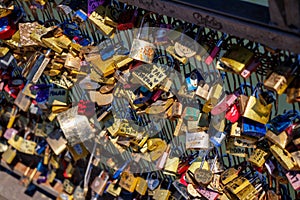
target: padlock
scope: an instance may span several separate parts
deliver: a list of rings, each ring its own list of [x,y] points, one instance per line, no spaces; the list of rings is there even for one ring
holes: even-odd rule
[[[154,57],[155,51],[155,47],[151,42],[147,41],[149,36],[147,35],[149,34],[148,32],[149,28],[148,27],[144,27],[145,23],[145,18],[149,16],[152,13],[149,13],[144,15],[142,20],[141,25],[139,29],[136,37],[133,41],[130,52],[129,57],[133,58],[133,59],[142,61],[148,63],[152,63]],[[143,31],[143,36],[142,34]]]
[[[190,196],[197,199],[198,198],[202,197],[199,192],[198,192],[193,184],[188,184],[186,188],[187,188],[187,191]]]
[[[227,36],[227,34],[223,34],[221,38],[218,41],[216,45],[212,50],[209,55],[205,60],[205,63],[208,65],[210,65],[213,61],[215,57],[216,57],[220,50],[220,48],[224,40]]]
[[[195,94],[201,98],[207,101],[208,99],[208,95],[210,87],[209,86],[206,82],[205,84],[204,81],[200,81],[200,82],[196,90],[196,93]]]
[[[250,63],[254,56],[253,52],[245,48],[238,45],[233,45],[229,50],[220,60],[222,62],[227,66],[232,69],[237,73],[241,73],[248,64]]]
[[[249,162],[258,167],[262,167],[266,161],[266,156],[270,155],[268,154],[269,153],[263,150],[264,149],[257,148],[256,148],[248,160]]]
[[[73,193],[74,200],[85,200],[85,197],[83,188],[80,186],[76,186],[75,190],[74,191],[74,195]]]
[[[210,146],[209,138],[209,134],[204,131],[202,131],[198,132],[190,133],[186,132],[186,149],[208,149]]]
[[[104,19],[105,21],[105,17],[98,13],[97,10],[96,10],[89,15],[89,20],[91,20],[104,35],[108,36],[113,37],[115,30],[115,28],[110,26],[106,24],[105,25]],[[97,9],[98,9],[102,6],[100,6]]]
[[[106,192],[114,196],[115,197],[121,196],[120,195],[122,188],[117,184],[111,182],[108,186],[106,190]]]
[[[300,86],[299,82],[297,78],[295,78],[291,84],[289,86],[286,91],[287,95],[286,100],[288,103],[300,102]]]
[[[103,193],[106,187],[108,179],[109,179],[109,177],[108,173],[103,170],[104,171],[101,171],[100,175],[96,177],[90,187],[91,187],[92,190],[99,195],[102,196]]]
[[[12,108],[9,120],[7,126],[8,130],[10,127],[11,129],[13,125],[17,116],[18,111],[18,107],[14,106],[12,107],[14,108]]]
[[[148,188],[148,184],[147,182],[143,177],[139,176],[137,178],[137,182],[135,190],[136,191],[142,196],[144,196],[146,193]]]
[[[232,124],[230,132],[230,136],[233,137],[237,137],[241,136],[241,127],[240,127],[238,122],[236,122]]]
[[[261,64],[260,59],[255,59],[254,57],[250,63],[246,65],[244,69],[240,72],[240,75],[245,79],[249,78],[253,71],[254,72]]]
[[[146,179],[148,187],[149,190],[152,191],[153,191],[158,188],[160,184],[160,180],[157,178],[159,178],[158,173],[157,171],[153,172],[155,171],[151,172],[149,172]]]
[[[210,101],[213,106],[217,105],[219,101],[219,99],[223,93],[223,88],[222,84],[218,83],[216,84],[215,84],[210,88],[208,96],[208,101]]]
[[[202,111],[202,112],[207,113],[208,113],[213,109],[213,105],[210,99],[208,101],[207,100],[203,106]]]
[[[15,25],[9,17],[4,17],[0,18],[0,39],[3,40],[11,38],[17,30],[16,31],[16,27]]]
[[[167,76],[166,73],[165,73],[163,68],[157,65],[153,65],[150,67],[151,66],[142,65],[142,66],[138,68],[132,72],[133,77],[134,77],[141,83],[150,91],[152,92],[156,86],[157,87]]]
[[[47,142],[55,154],[58,155],[62,152],[67,148],[66,143],[67,145],[67,142],[63,137],[61,132],[57,129],[50,134],[48,136],[46,139]]]
[[[171,194],[170,188],[172,184],[172,182],[170,178],[165,180],[169,181],[168,182],[167,188],[165,189],[160,188],[158,191],[156,191],[153,197],[153,199],[164,200],[168,200],[170,198]]]
[[[271,154],[272,153],[276,159],[281,165],[281,166],[287,170],[294,170],[297,165],[294,159],[288,151],[279,147],[279,146],[275,144],[270,147]]]
[[[164,172],[163,172],[164,174],[171,175],[175,176],[177,172],[179,163],[180,162],[180,158],[177,156],[180,154],[180,150],[179,148],[175,146],[171,151],[168,156],[164,167]]]
[[[199,187],[195,189],[201,194],[201,196],[209,200],[217,200],[220,194],[219,193],[209,189],[201,187]]]
[[[237,198],[243,200],[252,200],[256,199],[256,196],[259,191],[258,189],[260,186],[260,185],[255,187],[251,184],[250,184],[238,193],[236,195]]]
[[[262,123],[243,117],[242,120],[242,133],[249,136],[257,137],[261,137],[265,136],[266,132],[267,132],[266,127],[266,125]]]
[[[268,130],[265,137],[270,141],[276,144],[282,148],[286,148],[286,146],[287,146],[290,141],[291,143],[292,137],[289,135],[288,135],[286,131],[282,131],[280,134],[276,134],[270,130]]]
[[[137,183],[138,180],[132,173],[125,171],[121,174],[121,178],[119,184],[122,188],[132,193],[135,190]]]
[[[237,194],[238,193],[246,187],[250,185],[251,183],[248,179],[242,176],[240,176],[238,177],[232,181],[227,184],[226,184],[225,188],[230,191],[234,194]]]
[[[73,192],[75,188],[74,184],[68,179],[64,179],[63,186],[64,191],[69,194],[73,194]]]
[[[7,164],[11,164],[12,162],[16,156],[17,155],[16,150],[14,150],[10,147],[2,154],[2,158]]]
[[[156,164],[157,169],[162,170],[164,167],[168,157],[169,156],[170,148],[171,147],[169,143],[165,151],[162,155],[158,160]]]
[[[175,47],[173,46],[168,46],[166,50],[168,54],[172,55],[172,57],[173,57],[180,62],[184,64],[186,64],[188,62],[188,58],[186,57],[182,57],[176,54],[175,49]]]
[[[147,147],[150,152],[150,156],[153,161],[159,159],[163,154],[167,148],[167,145],[165,141],[159,138],[151,138],[147,140]]]
[[[218,174],[214,174],[213,177],[213,179],[211,183],[209,184],[208,189],[214,190],[215,191],[222,192],[222,190],[220,182],[220,175]]]
[[[275,116],[274,118],[270,120],[270,121],[267,125],[268,129],[269,129],[275,133],[276,134],[277,134],[281,133],[291,125],[292,125],[293,121],[299,118],[300,118],[300,114],[299,111],[290,110],[280,115]]]
[[[223,141],[226,137],[227,133],[225,132],[221,132],[219,131],[217,132],[213,135],[210,137],[210,142],[211,142],[213,143],[215,147],[219,147],[221,146]]]
[[[187,187],[181,183],[180,182],[179,180],[176,180],[172,182],[172,184],[176,189],[184,198],[188,199],[189,197]]]
[[[198,118],[200,113],[199,109],[192,107],[186,106],[183,112],[183,119],[191,121],[196,121]]]
[[[228,120],[232,123],[233,123],[237,122],[241,115],[237,104],[233,104],[230,109],[226,112],[225,117]]]
[[[264,85],[267,89],[275,91],[279,95],[283,94],[283,93],[287,88],[289,84],[293,81],[294,77],[295,76],[283,75],[282,75],[277,72],[272,72],[268,78],[264,81]]]
[[[300,175],[298,171],[289,171],[285,174],[289,182],[292,186],[294,189],[295,190],[299,190],[300,186]]]
[[[231,168],[230,168],[221,173],[220,178],[223,185],[225,185],[232,181],[233,180],[238,177],[239,172],[241,171],[241,167],[237,168],[239,169]]]
[[[171,119],[177,118],[181,117],[183,111],[182,104],[180,102],[176,101],[175,101],[172,106],[172,110]]]

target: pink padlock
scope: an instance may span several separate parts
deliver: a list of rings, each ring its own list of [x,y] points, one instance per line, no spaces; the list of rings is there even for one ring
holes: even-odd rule
[[[205,188],[199,187],[195,189],[204,197],[209,200],[214,200],[218,199],[219,195],[220,194],[216,192]]]
[[[299,190],[300,188],[300,173],[296,171],[288,171],[286,174],[286,176],[290,183],[294,189],[295,190]]]
[[[211,114],[213,115],[217,115],[221,114],[221,113],[226,111],[230,106],[234,104],[234,103],[237,98],[238,97],[234,94],[230,94],[228,95],[222,100],[211,110]]]
[[[14,137],[18,132],[16,129],[12,128],[8,128],[8,130],[7,128],[4,134],[4,138],[8,140]]]

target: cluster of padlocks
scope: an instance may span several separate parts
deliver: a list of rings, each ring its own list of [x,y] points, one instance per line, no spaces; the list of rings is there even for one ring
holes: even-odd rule
[[[300,57],[293,53],[271,48],[248,40],[212,30],[115,1],[46,1],[37,0],[25,1],[0,1],[0,102],[0,141],[1,165],[21,174],[20,182],[27,188],[32,183],[50,191],[59,199],[177,199],[232,199],[251,200],[296,199],[300,184],[300,143],[299,106],[300,98],[299,63]]]

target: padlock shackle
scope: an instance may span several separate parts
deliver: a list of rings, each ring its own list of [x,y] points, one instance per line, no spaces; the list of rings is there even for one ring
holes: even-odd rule
[[[138,32],[137,37],[139,40],[142,30],[145,19],[145,17],[147,17],[154,13],[155,12],[149,12],[145,14],[144,15],[142,19],[140,27]]]

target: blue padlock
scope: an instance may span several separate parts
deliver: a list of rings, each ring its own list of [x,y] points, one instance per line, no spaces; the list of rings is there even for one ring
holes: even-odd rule
[[[290,110],[281,115],[278,115],[271,120],[267,125],[268,130],[269,129],[276,134],[278,134],[285,130],[287,128],[292,124],[295,119],[300,118],[300,114],[299,111]]]
[[[266,129],[266,125],[246,118],[242,118],[242,123],[243,123],[242,127],[243,131],[242,133],[246,135],[257,137],[263,137],[265,136],[267,131]]]
[[[195,91],[197,89],[198,85],[198,83],[202,80],[204,80],[200,73],[196,68],[195,71],[194,69],[186,79],[187,87],[188,92],[189,91]]]

